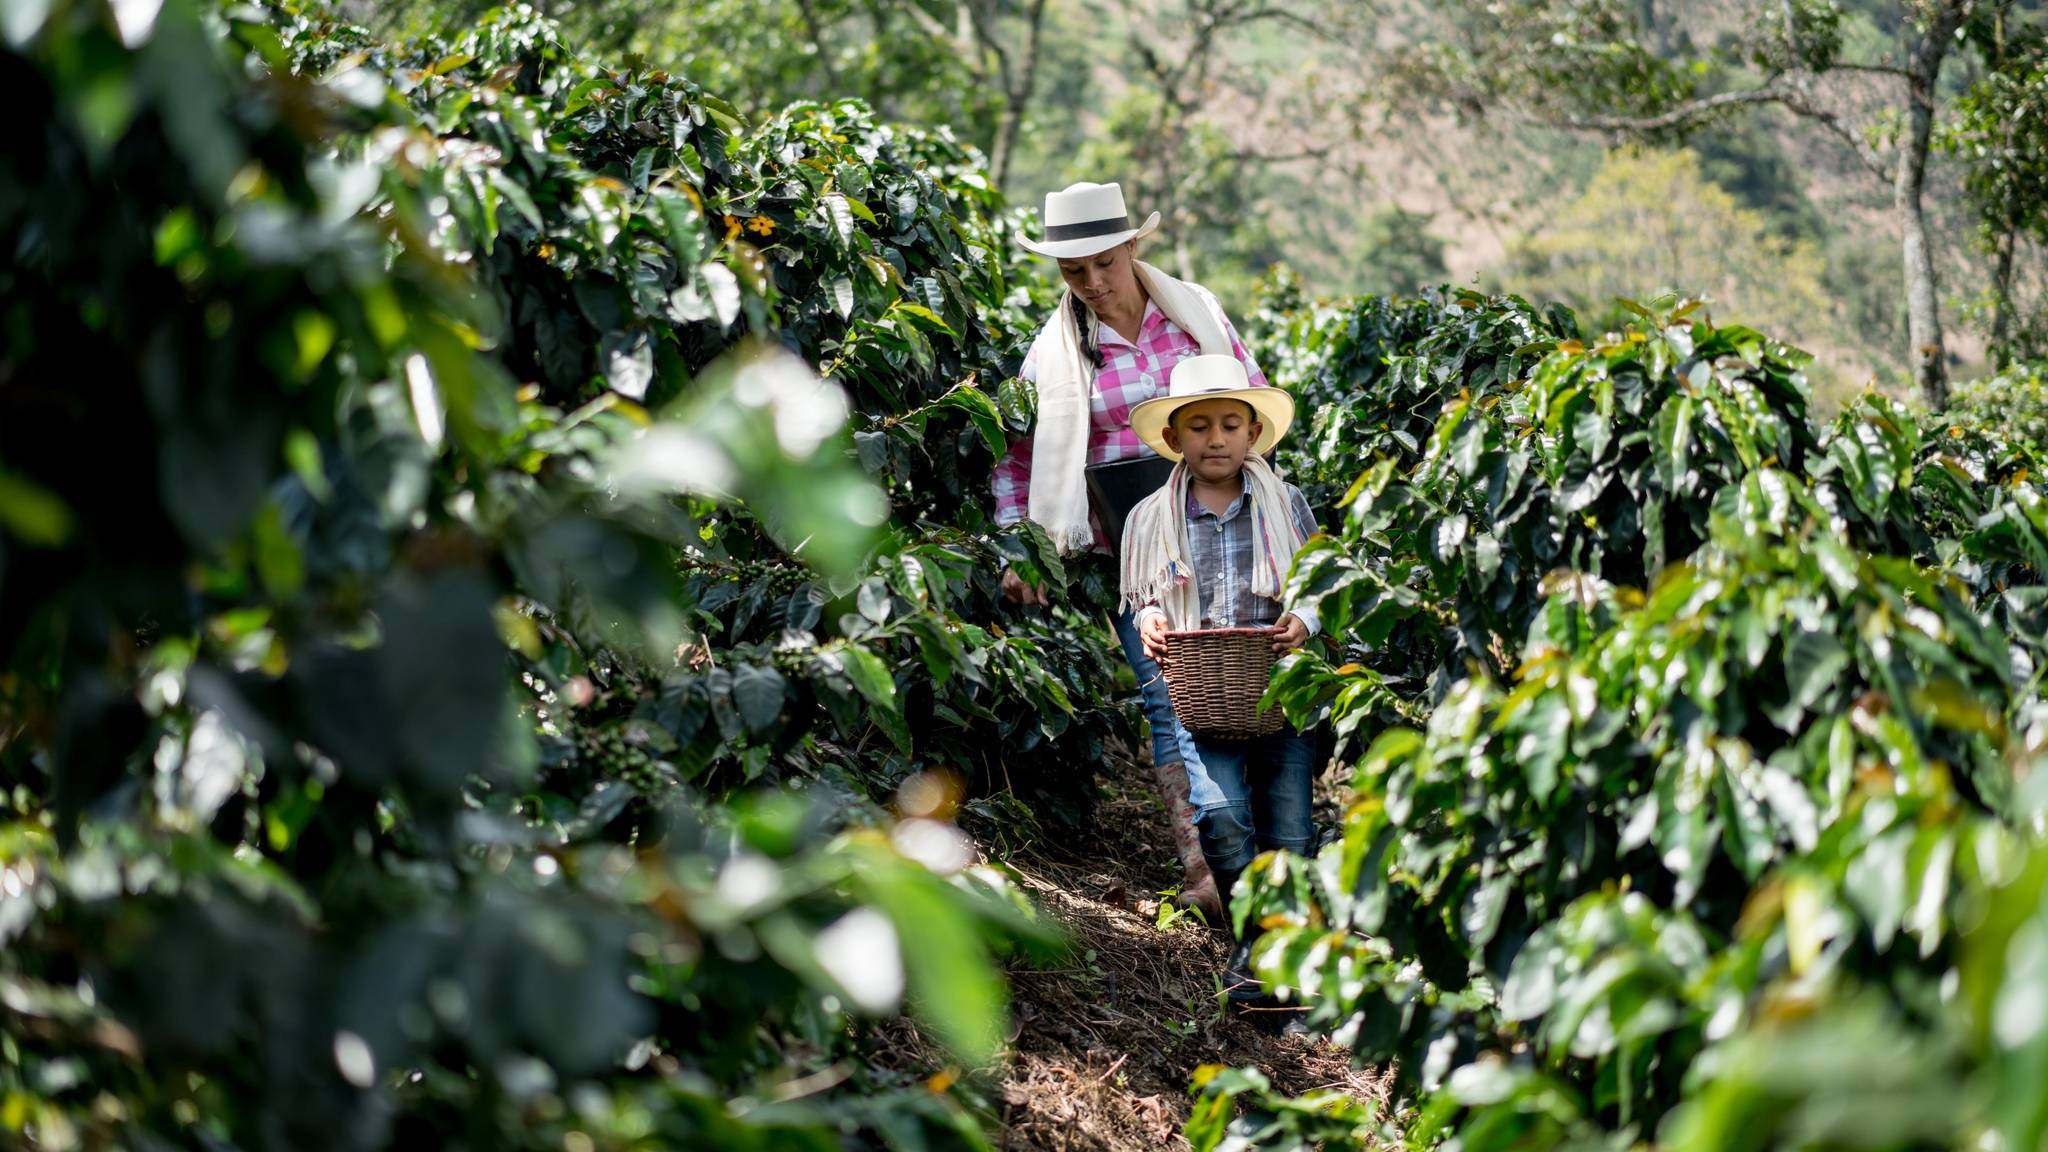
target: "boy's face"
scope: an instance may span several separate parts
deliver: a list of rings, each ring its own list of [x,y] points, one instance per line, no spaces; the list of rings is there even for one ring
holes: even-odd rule
[[[1234,399],[1213,399],[1193,402],[1176,410],[1163,436],[1169,446],[1182,453],[1195,477],[1212,483],[1226,481],[1239,474],[1247,454],[1263,429],[1248,402]]]

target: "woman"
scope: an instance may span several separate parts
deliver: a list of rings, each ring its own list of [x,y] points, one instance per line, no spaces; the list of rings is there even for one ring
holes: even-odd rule
[[[1136,243],[1158,228],[1157,211],[1140,227],[1131,222],[1119,184],[1078,183],[1046,197],[1043,239],[1020,241],[1030,251],[1057,261],[1066,287],[1059,306],[1032,345],[1020,374],[1037,387],[1037,423],[1030,437],[1014,443],[995,469],[996,521],[1005,526],[1029,517],[1042,526],[1064,553],[1110,550],[1108,539],[1088,511],[1086,469],[1157,455],[1129,426],[1132,407],[1166,393],[1174,364],[1197,354],[1231,355],[1241,361],[1252,386],[1268,385],[1212,293],[1199,285],[1177,280],[1136,258]],[[1217,917],[1222,910],[1194,830],[1185,764],[1198,761],[1192,742],[1177,722],[1157,666],[1146,654],[1130,613],[1120,611],[1112,620],[1122,648],[1137,677],[1152,734],[1154,767],[1167,803],[1185,876],[1182,899]],[[1008,599],[1023,604],[1047,604],[1047,594],[1008,569],[1001,584]]]

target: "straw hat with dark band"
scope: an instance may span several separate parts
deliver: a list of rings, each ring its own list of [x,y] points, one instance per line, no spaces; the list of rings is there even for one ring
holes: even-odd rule
[[[1155,210],[1142,225],[1133,225],[1119,184],[1081,182],[1047,195],[1045,202],[1043,236],[1041,240],[1020,239],[1019,243],[1029,251],[1055,259],[1076,259],[1093,255],[1154,232],[1161,219]]]
[[[1198,355],[1181,360],[1172,370],[1168,394],[1139,403],[1130,412],[1130,426],[1143,442],[1164,457],[1178,461],[1182,454],[1167,444],[1163,432],[1177,409],[1204,399],[1232,399],[1250,405],[1262,427],[1261,434],[1250,450],[1260,456],[1270,452],[1287,432],[1294,414],[1293,397],[1282,388],[1251,385],[1244,365],[1233,355]]]

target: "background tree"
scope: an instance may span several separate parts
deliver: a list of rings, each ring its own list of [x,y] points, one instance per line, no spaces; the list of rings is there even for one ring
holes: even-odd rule
[[[1622,149],[1610,154],[1584,192],[1541,226],[1518,238],[1510,252],[1516,279],[1533,295],[1563,299],[1586,311],[1596,327],[1612,327],[1624,314],[1613,302],[1636,293],[1676,292],[1686,288],[1711,295],[1718,313],[1733,321],[1749,323],[1780,315],[1825,315],[1830,306],[1820,281],[1821,259],[1811,243],[1773,236],[1760,212],[1740,206],[1732,194],[1705,179],[1697,155],[1689,150],[1669,152]]]
[[[1118,7],[1096,8],[1098,21],[1121,30],[1122,50],[1108,58],[1125,90],[1110,106],[1077,171],[1120,174],[1139,201],[1161,213],[1176,272],[1183,277],[1213,277],[1218,262],[1238,268],[1244,286],[1277,255],[1260,234],[1296,228],[1307,215],[1292,208],[1283,192],[1286,166],[1329,157],[1332,145],[1310,128],[1320,117],[1291,103],[1264,33],[1293,42],[1328,39],[1334,34],[1321,7],[1302,0],[1177,0],[1160,6],[1127,0]]]
[[[2029,249],[2038,258],[2042,244],[2048,243],[2048,54],[2042,29],[2014,23],[2001,9],[1990,14],[1976,31],[1987,58],[1987,70],[1955,100],[1955,118],[1943,134],[1942,145],[1963,161],[1965,191],[1980,228],[1979,244],[1993,259],[1990,288],[1990,348],[1994,366],[2002,368],[2016,358],[2044,354],[2038,322],[2028,323],[2018,296],[2022,254]]]
[[[1408,211],[1397,205],[1387,205],[1367,217],[1361,230],[1359,244],[1363,291],[1385,295],[1412,295],[1442,282],[1447,276],[1444,241],[1430,232],[1431,214]]]
[[[1692,17],[1681,27],[1668,7],[1621,1],[1518,0],[1510,4],[1452,4],[1443,42],[1424,44],[1404,53],[1404,74],[1417,91],[1472,115],[1495,114],[1574,130],[1669,142],[1743,109],[1784,108],[1841,145],[1863,171],[1891,188],[1893,215],[1900,231],[1909,360],[1921,397],[1936,408],[1946,401],[1947,365],[1934,254],[1925,207],[1928,165],[1945,68],[1960,47],[1980,52],[1986,14],[1995,11],[2005,20],[2031,19],[2031,5],[1973,0],[1908,0],[1899,4],[1860,6],[1883,37],[1877,44],[1853,43],[1843,34],[1849,11],[1831,0],[1744,4]]]
[[[1021,130],[1039,86],[1041,51],[1049,0],[960,0],[950,5],[941,0],[929,7],[917,0],[899,0],[905,13],[924,27],[936,42],[949,43],[978,86],[993,89],[1000,103],[988,145],[991,174],[999,186],[1006,186]],[[951,16],[951,27],[944,21]]]

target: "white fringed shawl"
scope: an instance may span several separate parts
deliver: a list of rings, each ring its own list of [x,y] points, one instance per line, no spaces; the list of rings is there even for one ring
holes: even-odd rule
[[[1186,511],[1190,473],[1184,461],[1175,467],[1166,485],[1138,504],[1126,521],[1120,565],[1120,609],[1132,612],[1155,603],[1166,613],[1169,629],[1180,630],[1199,628],[1201,595],[1189,557]],[[1278,602],[1282,600],[1287,569],[1304,542],[1294,520],[1287,486],[1265,460],[1249,453],[1243,463],[1254,533],[1251,593]]]
[[[1063,555],[1085,551],[1093,545],[1085,483],[1094,367],[1081,353],[1081,336],[1068,291],[1062,293],[1059,307],[1035,340],[1037,412],[1028,500],[1028,516],[1045,530]],[[1151,300],[1165,316],[1197,341],[1203,354],[1233,355],[1227,325],[1219,307],[1194,286],[1139,260],[1133,267]]]

